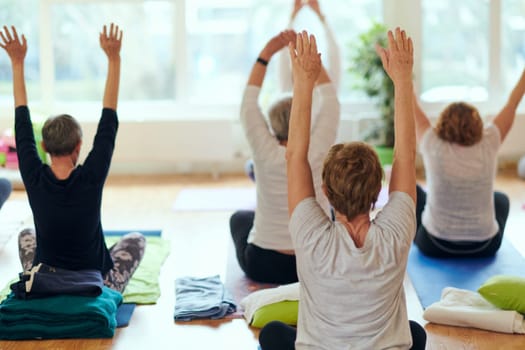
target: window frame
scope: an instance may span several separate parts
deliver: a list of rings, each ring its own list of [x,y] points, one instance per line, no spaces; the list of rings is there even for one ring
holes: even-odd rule
[[[146,121],[143,111],[153,112],[154,120],[162,120],[171,119],[176,120],[237,119],[238,107],[237,103],[221,104],[191,103],[186,86],[191,78],[187,63],[188,45],[186,31],[186,0],[171,0],[174,4],[174,18],[173,33],[176,44],[172,46],[176,74],[174,80],[176,95],[175,99],[154,101],[148,100],[135,102],[122,100],[118,108],[127,113],[120,113],[123,120]],[[41,95],[39,100],[30,102],[36,109],[45,113],[66,108],[73,111],[79,110],[78,119],[83,120],[94,120],[93,111],[99,110],[102,101],[90,102],[75,101],[68,103],[55,101],[54,59],[52,45],[46,44],[52,42],[51,9],[54,5],[67,2],[67,4],[97,2],[104,2],[109,0],[39,0],[38,11],[39,15],[40,65],[40,79]],[[501,50],[502,44],[502,0],[488,0],[490,5],[489,38],[490,43],[489,54],[489,77],[487,101],[475,103],[483,116],[493,115],[500,110],[510,91],[504,91]],[[421,48],[423,23],[421,17],[411,15],[422,11],[422,0],[401,0],[395,1],[382,0],[383,22],[390,27],[401,26],[409,32],[415,42],[415,60],[414,64],[415,90],[419,96],[422,75]],[[373,118],[377,116],[372,102],[351,102],[342,100],[342,119],[354,120]],[[430,117],[436,117],[447,102],[437,102],[431,103],[422,101],[422,106]],[[138,0],[117,0],[121,2],[135,2]],[[342,62],[344,75],[347,64]],[[523,112],[524,108],[523,103],[519,110]]]

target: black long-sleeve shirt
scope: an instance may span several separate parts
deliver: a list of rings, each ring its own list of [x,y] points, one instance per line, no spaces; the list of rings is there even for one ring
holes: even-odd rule
[[[92,149],[82,165],[78,165],[66,180],[57,179],[49,166],[43,163],[38,155],[29,111],[26,105],[15,109],[15,135],[20,172],[27,192],[34,219],[37,241],[34,264],[41,262],[57,267],[70,270],[97,269],[103,274],[113,267],[113,263],[104,240],[101,222],[101,205],[103,186],[108,173],[114,148],[118,124],[116,111],[109,109],[103,109]]]

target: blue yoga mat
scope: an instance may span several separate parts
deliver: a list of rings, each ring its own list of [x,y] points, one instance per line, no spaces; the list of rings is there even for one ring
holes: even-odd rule
[[[408,259],[407,271],[423,308],[427,308],[431,304],[440,300],[443,288],[449,286],[467,290],[476,291],[486,280],[495,275],[501,274],[519,276],[525,277],[525,259],[514,247],[511,243],[504,239],[498,252],[494,257],[484,258],[434,258],[423,255],[415,245],[412,245]]]
[[[136,304],[132,303],[123,303],[118,307],[116,317],[117,324],[117,328],[126,327],[129,325],[130,320],[135,308]]]
[[[160,230],[104,230],[104,235],[107,236],[122,236],[129,233],[134,232],[138,232],[145,236],[155,236],[160,237],[162,231]]]

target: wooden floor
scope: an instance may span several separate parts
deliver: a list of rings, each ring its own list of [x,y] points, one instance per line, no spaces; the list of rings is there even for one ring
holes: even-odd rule
[[[107,340],[71,340],[0,342],[0,350],[23,349],[123,349],[227,349],[257,350],[257,331],[249,328],[243,319],[184,323],[173,322],[174,299],[174,281],[176,277],[187,275],[200,276],[218,274],[225,276],[227,263],[227,249],[230,242],[228,223],[231,212],[174,212],[171,208],[178,191],[188,186],[235,186],[244,187],[253,185],[242,176],[222,177],[216,180],[206,176],[156,176],[152,177],[114,177],[109,179],[104,193],[103,206],[103,226],[108,229],[152,229],[163,228],[163,236],[171,241],[172,251],[163,267],[160,278],[162,294],[157,304],[137,307],[128,328],[118,329],[114,338]],[[408,278],[405,284],[407,292],[409,317],[424,324],[428,334],[427,349],[435,350],[482,349],[525,349],[525,336],[509,335],[470,329],[426,324],[422,317],[422,309]],[[525,225],[525,211],[521,208],[525,201],[525,182],[517,179],[512,171],[499,176],[496,188],[511,195],[511,210],[505,233],[525,256],[525,238],[522,232]],[[0,252],[0,286],[4,285],[20,271],[16,241],[14,236]],[[24,191],[17,191],[12,195],[12,199],[26,198]]]

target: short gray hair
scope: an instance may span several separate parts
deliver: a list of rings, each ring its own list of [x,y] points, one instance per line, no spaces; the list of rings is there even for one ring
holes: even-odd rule
[[[289,124],[292,102],[292,97],[284,97],[273,103],[269,110],[269,116],[270,124],[274,132],[276,138],[280,141],[287,141],[288,139]]]
[[[53,156],[63,156],[72,154],[75,148],[82,139],[82,131],[80,125],[72,116],[65,114],[52,117],[47,119],[42,129],[42,137],[45,148],[48,153]]]

